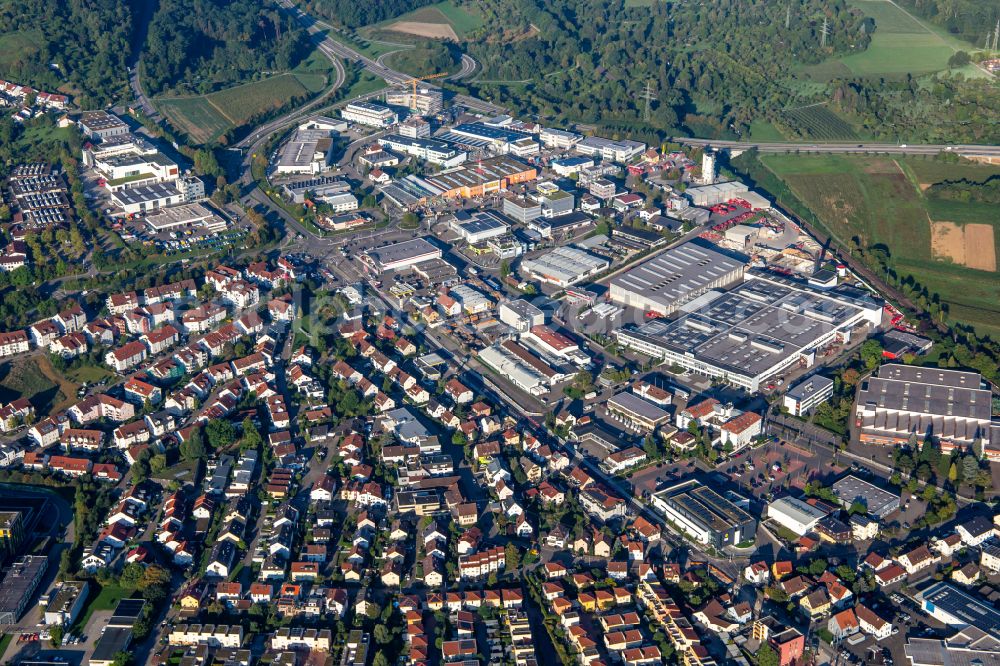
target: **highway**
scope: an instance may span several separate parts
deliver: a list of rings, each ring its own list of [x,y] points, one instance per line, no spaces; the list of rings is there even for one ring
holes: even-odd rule
[[[670,141],[686,145],[699,146],[707,146],[717,149],[743,149],[756,148],[759,152],[770,153],[807,152],[835,154],[868,153],[899,155],[936,155],[942,152],[952,152],[964,156],[990,157],[1000,160],[1000,146],[960,144],[907,144],[823,142],[819,143],[731,141],[682,137],[672,137]]]

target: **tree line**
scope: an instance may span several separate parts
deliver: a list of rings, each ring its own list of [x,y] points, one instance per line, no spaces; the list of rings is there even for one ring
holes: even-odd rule
[[[1000,176],[992,176],[984,181],[972,181],[965,179],[954,181],[945,181],[933,184],[925,191],[925,195],[933,198],[963,202],[990,203],[995,204],[1000,203]]]

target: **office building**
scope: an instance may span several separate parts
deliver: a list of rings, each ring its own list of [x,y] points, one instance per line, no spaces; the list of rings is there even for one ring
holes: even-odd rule
[[[828,515],[827,512],[800,499],[787,496],[774,500],[767,506],[766,517],[789,530],[798,536],[802,536],[816,527],[817,523]]]
[[[281,187],[287,197],[299,205],[305,202],[307,194],[311,194],[312,200],[322,200],[326,197],[352,192],[350,183],[335,177],[326,176],[284,183]]]
[[[410,138],[430,138],[431,134],[431,124],[422,118],[414,116],[399,124],[397,130],[399,135]]]
[[[0,563],[15,554],[20,548],[25,539],[25,529],[24,525],[25,515],[21,510],[0,511]],[[25,413],[31,413],[30,409]]]
[[[598,137],[586,137],[574,145],[574,149],[581,154],[591,156],[598,156],[605,160],[621,163],[625,163],[644,152],[647,148],[647,144],[628,140],[614,140]]]
[[[423,238],[412,239],[368,250],[362,256],[362,260],[373,270],[377,273],[393,270],[402,270],[433,259],[441,259],[443,255],[442,251]]]
[[[583,139],[582,135],[568,131],[552,128],[543,128],[539,134],[539,138],[544,146],[548,148],[561,149],[565,150],[571,148],[576,144]]]
[[[557,247],[539,256],[529,259],[524,259],[521,263],[521,271],[541,281],[556,285],[560,287],[566,287],[601,273],[610,268],[610,262],[606,259],[588,253],[573,247]]]
[[[90,111],[84,113],[78,122],[81,132],[86,136],[95,140],[103,141],[112,137],[129,133],[129,128],[121,119],[105,111]]]
[[[146,212],[173,205],[184,203],[184,196],[174,184],[160,183],[117,189],[111,193],[111,202],[127,214],[133,214]]]
[[[568,177],[589,167],[592,167],[596,164],[592,158],[583,156],[573,156],[565,158],[556,159],[551,162],[550,167],[555,174],[565,177]]]
[[[749,514],[731,501],[694,479],[686,481],[653,494],[651,499],[654,507],[662,513],[678,527],[696,541],[720,549],[728,545],[736,545],[755,539],[757,521]]]
[[[502,203],[502,212],[518,222],[525,224],[542,216],[542,205],[537,201],[524,196],[518,196],[511,194],[503,196]]]
[[[613,302],[662,315],[670,315],[686,303],[711,290],[728,287],[742,280],[744,271],[744,263],[715,249],[702,241],[692,241],[666,251],[615,277],[610,284],[610,295]]]
[[[895,446],[907,444],[913,439],[922,442],[927,435],[936,438],[945,454],[956,448],[969,448],[978,440],[982,440],[984,452],[991,460],[1000,459],[1000,442],[992,442],[991,433],[992,398],[990,389],[979,373],[899,364],[885,364],[880,367],[877,374],[870,377],[858,387],[855,420],[861,443]]]
[[[381,128],[389,127],[398,123],[398,117],[396,113],[386,106],[365,102],[353,102],[346,105],[341,111],[341,117],[345,120],[363,125]]]
[[[727,293],[707,293],[683,308],[684,313],[670,321],[656,319],[638,326],[628,326],[613,333],[619,343],[653,357],[677,364],[699,374],[718,378],[756,393],[762,384],[793,366],[812,366],[816,361],[818,352],[830,344],[850,341],[858,328],[875,327],[881,322],[882,304],[870,298],[859,298],[837,291],[819,291],[802,282],[764,271],[751,270],[746,275],[747,281]],[[695,285],[704,283],[695,277]]]
[[[900,508],[900,496],[882,489],[868,482],[853,475],[848,475],[833,484],[832,491],[844,508],[848,509],[856,502],[860,502],[866,507],[868,514],[883,519]]]
[[[56,625],[64,627],[71,626],[83,607],[88,595],[88,583],[84,581],[65,581],[58,584],[52,593],[44,601],[44,620],[47,625]],[[42,605],[43,598],[38,602]]]
[[[809,413],[819,405],[827,401],[833,394],[834,384],[832,379],[819,375],[813,375],[802,380],[788,390],[783,399],[783,405],[790,413],[796,416],[803,416]]]

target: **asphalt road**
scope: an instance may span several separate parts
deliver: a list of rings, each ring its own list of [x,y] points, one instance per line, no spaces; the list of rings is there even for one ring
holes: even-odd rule
[[[942,152],[954,152],[963,156],[991,157],[1000,159],[1000,146],[961,144],[907,144],[826,142],[820,143],[729,141],[681,137],[674,137],[669,140],[683,144],[697,146],[708,146],[718,149],[743,149],[756,148],[763,153],[784,153],[796,151],[833,154],[870,153],[901,155],[936,155]]]

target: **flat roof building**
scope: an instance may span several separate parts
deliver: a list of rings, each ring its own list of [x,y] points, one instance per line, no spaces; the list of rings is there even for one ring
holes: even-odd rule
[[[457,166],[465,162],[468,156],[466,152],[459,150],[449,143],[429,138],[406,137],[400,134],[392,134],[380,138],[379,142],[382,146],[426,161],[430,163],[448,168]]]
[[[521,270],[542,281],[564,287],[571,285],[603,272],[610,267],[610,262],[606,259],[588,253],[572,247],[558,247],[535,258],[525,259],[521,262]]]
[[[623,163],[644,152],[648,146],[644,143],[627,140],[614,140],[591,136],[583,139],[574,145],[574,149],[581,154],[592,156],[599,156],[603,159]]]
[[[383,128],[391,126],[398,122],[398,115],[388,107],[367,102],[351,102],[341,109],[341,117],[348,121],[364,125]]]
[[[685,533],[700,543],[719,548],[751,541],[755,538],[757,522],[752,516],[735,504],[695,479],[691,479],[653,494],[651,499],[654,507],[666,516]]]
[[[45,574],[48,567],[48,558],[44,556],[36,556],[28,555],[15,560],[7,571],[0,585],[0,625],[12,625],[17,623],[31,603],[33,595]]]
[[[877,373],[859,385],[855,411],[855,422],[861,442],[894,446],[908,443],[914,437],[921,441],[928,436],[936,438],[945,454],[955,448],[970,448],[977,439],[983,440],[985,454],[992,459],[1000,458],[1000,442],[991,442],[992,395],[979,373],[899,364],[884,364]]]
[[[685,194],[691,201],[694,206],[701,207],[713,206],[741,196],[748,191],[748,187],[743,183],[735,181],[726,182],[685,189]]]
[[[788,496],[777,499],[768,504],[766,514],[767,518],[801,536],[814,529],[819,521],[828,516],[827,512],[800,499]]]
[[[813,375],[802,380],[788,390],[783,399],[783,404],[793,416],[802,416],[810,412],[820,404],[824,403],[833,395],[834,383],[832,379],[819,375]]]
[[[670,423],[671,413],[631,392],[626,391],[615,395],[607,403],[607,409],[609,413],[623,420],[626,424],[642,430],[651,431],[665,423]]]
[[[524,299],[514,299],[516,300],[502,302],[499,307],[499,317],[500,321],[512,327],[519,332],[524,333],[531,328],[545,323],[545,313],[540,309]]]
[[[857,501],[865,505],[868,513],[882,520],[900,507],[900,496],[880,488],[868,482],[853,475],[848,475],[833,484],[832,491],[846,510]]]
[[[84,113],[79,121],[79,125],[83,134],[93,139],[102,140],[115,136],[128,133],[129,131],[127,124],[117,117],[105,111],[90,111]]]
[[[817,352],[829,344],[849,340],[856,326],[878,326],[882,316],[881,302],[858,299],[835,290],[820,291],[804,283],[764,271],[751,270],[746,273],[746,281],[731,291],[718,294],[707,294],[684,308],[685,312],[673,320],[656,319],[636,327],[630,326],[616,330],[614,336],[622,345],[662,360],[675,363],[694,372],[712,377],[718,377],[752,392],[758,391],[762,382],[781,373],[790,367],[803,364],[807,367],[815,363]]]
[[[424,180],[440,191],[439,196],[446,198],[472,198],[503,191],[513,184],[528,182],[538,177],[536,168],[507,156],[501,156],[479,161],[474,165],[470,164],[449,169],[433,175],[427,176]]]
[[[442,258],[443,251],[422,237],[367,250],[362,256],[368,265],[378,273],[393,270],[399,270],[411,267],[422,262]]]
[[[318,174],[324,171],[329,167],[332,154],[333,139],[330,131],[321,129],[299,129],[292,136],[281,148],[275,168],[277,174]]]
[[[685,303],[713,289],[723,288],[739,282],[743,278],[744,262],[717,251],[702,241],[691,241],[670,249],[615,277],[610,284],[610,295],[613,302],[662,315],[672,314]]]
[[[480,210],[468,215],[456,215],[450,224],[451,229],[460,235],[469,244],[481,243],[491,238],[509,233],[510,225],[498,213],[488,210]]]
[[[975,627],[995,637],[1000,639],[1000,612],[991,604],[960,589],[948,582],[936,582],[917,594],[917,598],[923,611],[952,628],[963,629],[967,627]]]

